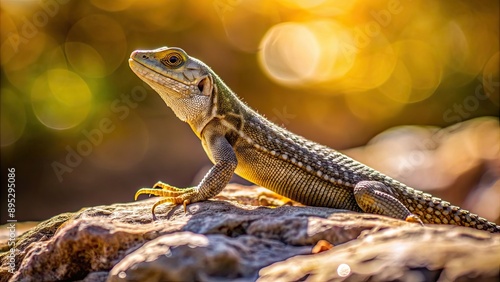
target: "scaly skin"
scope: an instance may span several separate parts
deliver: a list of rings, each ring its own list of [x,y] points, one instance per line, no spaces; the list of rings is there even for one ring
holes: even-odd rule
[[[150,194],[162,197],[152,208],[154,218],[154,209],[161,203],[183,204],[185,208],[187,204],[208,199],[218,194],[228,183],[233,173],[291,199],[307,205],[327,207],[379,214],[414,222],[461,225],[491,232],[500,232],[500,226],[440,199],[409,187],[328,147],[315,143],[292,133],[272,123],[258,114],[243,103],[237,97],[210,68],[200,61],[187,55],[182,49],[165,47],[148,51],[134,51],[129,61],[132,70],[155,90],[175,113],[179,119],[188,123],[194,132],[201,140],[203,148],[214,165],[197,187],[178,188],[159,182],[152,188],[143,188],[136,193],[135,198],[142,194]]]

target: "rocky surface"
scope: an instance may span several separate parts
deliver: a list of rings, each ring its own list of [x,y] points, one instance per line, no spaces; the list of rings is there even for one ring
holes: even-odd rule
[[[267,194],[264,199],[258,195],[264,190],[230,185],[216,199],[189,205],[187,214],[181,207],[161,206],[156,209],[158,220],[152,221],[151,206],[157,199],[150,199],[138,202],[86,208],[74,213],[62,214],[41,223],[18,238],[14,274],[9,273],[8,247],[2,244],[0,281],[48,281],[67,280],[100,281],[290,281],[298,280],[317,281],[335,280],[356,281],[364,279],[404,281],[445,280],[499,279],[500,259],[500,236],[465,228],[442,226],[425,227],[385,217],[326,208],[294,206],[291,202]],[[259,202],[270,203],[269,198],[292,204],[275,208],[258,206]],[[315,244],[328,241],[334,247],[318,248],[324,251],[312,251]]]
[[[297,281],[305,278],[309,281],[327,281],[331,280],[342,281],[498,281],[500,273],[500,237],[466,228],[449,228],[445,226],[436,226],[431,228],[421,229],[408,226],[388,229],[353,241],[338,247],[333,250],[315,255],[297,256],[262,269],[258,281]],[[300,264],[300,268],[293,267]]]

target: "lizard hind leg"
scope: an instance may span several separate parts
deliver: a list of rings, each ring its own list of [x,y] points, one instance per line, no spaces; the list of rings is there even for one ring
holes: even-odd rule
[[[419,217],[413,214],[396,198],[390,194],[389,188],[382,183],[377,181],[360,181],[354,188],[354,196],[358,205],[364,212],[378,214],[404,220],[408,222],[414,222],[423,225],[423,224]]]

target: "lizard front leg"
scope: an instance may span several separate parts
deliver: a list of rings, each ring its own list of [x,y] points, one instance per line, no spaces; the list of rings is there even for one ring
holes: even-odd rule
[[[360,181],[354,188],[354,193],[355,199],[358,205],[364,212],[378,214],[400,219],[410,222],[415,222],[423,225],[423,224],[419,217],[412,213],[396,198],[390,194],[390,190],[383,183],[376,181]]]
[[[214,165],[196,187],[179,188],[160,182],[156,183],[152,188],[143,188],[137,191],[135,195],[136,200],[140,194],[148,194],[162,197],[162,199],[155,203],[152,208],[153,218],[156,218],[154,211],[157,206],[166,203],[171,203],[176,205],[183,204],[185,212],[187,204],[206,200],[216,195],[227,185],[233,174],[237,166],[237,159],[232,147],[223,135],[214,133],[206,138],[207,146],[213,158]]]

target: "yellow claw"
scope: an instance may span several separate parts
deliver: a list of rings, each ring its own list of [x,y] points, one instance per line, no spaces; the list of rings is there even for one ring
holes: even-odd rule
[[[137,200],[138,196],[139,196],[143,194],[156,195],[156,191],[159,191],[154,189],[148,188],[142,188],[138,190],[135,195],[134,200]]]
[[[190,201],[186,199],[186,200],[183,201],[184,212],[187,213],[187,206],[190,202]]]

